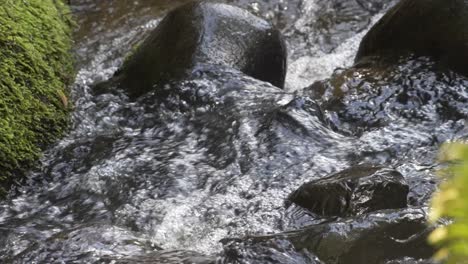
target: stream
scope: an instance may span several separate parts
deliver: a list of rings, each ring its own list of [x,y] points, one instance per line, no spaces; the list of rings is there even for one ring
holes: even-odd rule
[[[75,48],[78,71],[71,98],[75,106],[72,114],[73,126],[65,137],[46,150],[38,168],[30,173],[26,181],[13,189],[7,199],[0,202],[0,263],[363,263],[349,258],[324,258],[325,254],[298,247],[294,240],[283,237],[312,225],[329,224],[333,229],[352,220],[338,218],[323,220],[294,207],[285,207],[285,199],[303,184],[359,164],[374,164],[393,168],[402,174],[409,186],[408,208],[390,212],[383,212],[356,220],[363,226],[371,225],[370,219],[390,219],[399,217],[426,218],[430,198],[438,183],[436,175],[438,149],[446,141],[468,138],[468,79],[453,73],[433,72],[433,63],[425,58],[415,58],[375,76],[375,82],[367,82],[359,75],[346,76],[346,68],[351,67],[362,37],[395,1],[379,0],[227,0],[266,19],[282,30],[288,45],[288,70],[284,92],[264,82],[237,74],[227,69],[212,77],[179,83],[175,89],[186,95],[196,87],[196,95],[202,102],[194,103],[181,96],[170,95],[162,103],[157,93],[150,93],[132,101],[121,91],[94,93],[93,85],[111,78],[134,46],[155,28],[168,10],[189,0],[71,0],[71,7],[77,19]],[[376,263],[430,263],[428,258],[404,255]],[[330,84],[344,71],[346,88],[340,100],[336,99]],[[321,93],[306,88],[314,83],[322,87]],[[222,96],[215,90],[226,91]]]

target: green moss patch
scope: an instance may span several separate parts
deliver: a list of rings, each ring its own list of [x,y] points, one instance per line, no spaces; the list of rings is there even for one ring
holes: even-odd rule
[[[6,187],[23,176],[39,157],[42,149],[63,134],[68,124],[67,87],[71,82],[73,75],[72,61],[70,53],[71,44],[71,31],[69,13],[67,6],[59,0],[0,0],[0,192],[4,192]]]

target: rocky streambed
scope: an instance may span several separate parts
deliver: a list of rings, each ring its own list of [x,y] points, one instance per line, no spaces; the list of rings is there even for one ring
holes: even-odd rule
[[[0,258],[6,263],[428,263],[434,251],[425,240],[432,227],[427,224],[428,202],[438,183],[434,173],[441,166],[436,159],[440,145],[447,141],[467,139],[468,93],[465,65],[468,7],[463,1],[431,0],[404,0],[399,3],[381,0],[225,1],[241,8],[218,3],[179,1],[82,1],[70,1],[79,23],[76,43],[79,71],[73,89],[73,127],[66,137],[47,150],[39,168],[30,174],[26,183],[12,190],[8,198],[0,203]],[[163,19],[169,9],[181,6]]]

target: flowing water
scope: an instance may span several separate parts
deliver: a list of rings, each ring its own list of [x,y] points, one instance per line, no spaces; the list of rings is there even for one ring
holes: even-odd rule
[[[446,140],[467,139],[468,94],[466,89],[468,80],[450,72],[441,73],[433,71],[433,64],[427,59],[412,59],[381,73],[376,73],[373,82],[363,79],[367,72],[346,73],[342,68],[351,66],[360,40],[368,29],[392,3],[388,1],[341,1],[307,0],[254,2],[246,0],[232,1],[271,21],[281,28],[288,42],[289,66],[286,91],[242,75],[230,69],[203,69],[204,77],[169,84],[172,93],[162,95],[156,91],[131,102],[121,91],[98,94],[93,92],[92,85],[111,77],[132,47],[156,26],[167,9],[187,1],[158,0],[112,1],[81,0],[70,2],[78,20],[76,49],[79,71],[71,91],[74,103],[73,126],[68,135],[46,151],[39,168],[32,172],[25,183],[13,190],[8,198],[0,203],[0,259],[5,263],[121,263],[153,262],[158,263],[213,263],[231,263],[236,254],[244,259],[239,263],[319,263],[311,251],[297,250],[285,240],[274,240],[246,249],[220,243],[226,239],[271,234],[297,229],[312,223],[314,219],[286,209],[284,205],[285,198],[302,184],[356,164],[367,163],[394,167],[404,175],[410,186],[409,205],[420,213],[406,212],[417,215],[426,213],[428,200],[436,185],[435,171],[438,148]],[[316,83],[321,89],[303,88],[332,75],[342,79],[341,91],[335,91],[332,79]],[[397,263],[415,263],[402,257]]]

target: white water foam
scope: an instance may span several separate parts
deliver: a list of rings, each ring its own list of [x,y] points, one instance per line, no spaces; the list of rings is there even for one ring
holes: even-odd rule
[[[319,50],[311,50],[310,54],[315,54],[313,55],[306,55],[292,61],[290,59],[289,63],[286,81],[286,89],[289,91],[294,91],[308,86],[315,82],[329,77],[335,69],[349,67],[353,65],[354,59],[360,43],[362,39],[367,32],[384,14],[378,14],[373,17],[368,28],[345,41],[340,45],[331,53],[325,53]],[[295,26],[300,28],[303,23],[299,19]],[[309,8],[313,9],[314,5],[310,3]]]

